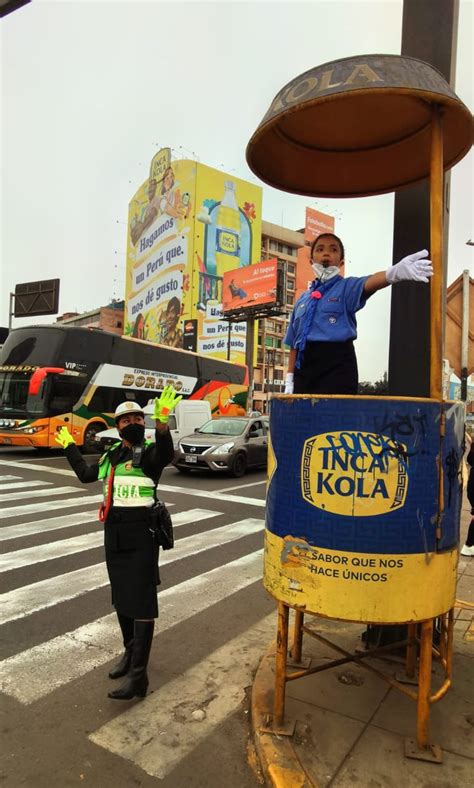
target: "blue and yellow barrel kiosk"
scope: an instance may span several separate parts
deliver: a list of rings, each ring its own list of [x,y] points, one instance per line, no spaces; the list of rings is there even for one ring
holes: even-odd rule
[[[287,191],[311,196],[348,197],[382,194],[430,177],[431,223],[430,254],[435,271],[431,281],[430,398],[410,398],[306,395],[279,395],[271,401],[268,485],[265,540],[264,585],[279,603],[273,731],[284,734],[284,703],[286,682],[322,668],[287,672],[288,610],[295,609],[294,659],[300,660],[303,632],[329,643],[304,623],[304,613],[355,622],[409,625],[406,646],[406,673],[414,678],[418,662],[417,691],[377,670],[365,660],[381,649],[353,655],[330,643],[343,656],[326,667],[353,660],[371,670],[417,702],[417,740],[409,745],[405,754],[430,760],[441,760],[441,748],[429,743],[429,706],[445,694],[451,683],[454,611],[462,488],[460,476],[464,430],[463,404],[442,401],[443,315],[443,172],[467,154],[472,142],[472,116],[436,69],[425,63],[405,57],[368,54],[318,66],[293,80],[279,92],[249,143],[246,156],[250,167],[264,182]],[[440,660],[445,677],[440,688],[431,691],[432,656]],[[440,646],[433,646],[433,620],[441,620]]]

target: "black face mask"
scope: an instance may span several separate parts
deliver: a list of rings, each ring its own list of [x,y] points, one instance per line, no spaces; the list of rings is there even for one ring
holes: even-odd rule
[[[143,424],[129,424],[122,428],[119,433],[121,437],[126,440],[132,445],[138,445],[144,440],[145,428]]]

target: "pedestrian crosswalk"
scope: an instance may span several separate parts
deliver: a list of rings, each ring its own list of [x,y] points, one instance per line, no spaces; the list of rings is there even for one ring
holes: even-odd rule
[[[0,459],[0,540],[2,544],[0,567],[0,631],[21,624],[25,633],[31,628],[33,643],[9,655],[0,663],[0,690],[23,705],[29,706],[59,691],[67,693],[70,685],[113,659],[122,649],[115,613],[105,604],[86,622],[74,627],[74,606],[109,584],[102,552],[103,534],[96,517],[101,496],[82,486],[55,486],[56,467],[42,466],[34,480],[22,477],[22,462],[13,463],[16,476],[1,472],[7,469]],[[170,509],[175,530],[175,548],[160,555],[160,568],[176,569],[174,584],[159,592],[160,614],[155,634],[158,638],[247,589],[261,580],[263,556],[263,499],[233,496],[227,487],[224,494],[163,484],[160,490]],[[183,747],[172,749],[164,758],[164,739],[145,746],[140,736],[130,747],[130,732],[135,724],[133,709],[118,710],[121,736],[117,736],[113,720],[90,735],[91,741],[133,762],[149,774],[159,777],[166,774],[199,743],[199,738],[182,737]],[[257,655],[265,649],[273,622],[261,621],[208,656],[183,678],[186,687],[196,686],[197,695],[204,692],[201,669],[251,650]],[[200,735],[206,735],[242,702],[242,688],[249,680],[249,663],[244,661],[234,678],[231,692],[200,729]],[[163,720],[182,680],[174,678],[143,701],[141,716],[163,714]],[[38,639],[34,625],[35,617],[59,610],[67,612],[54,636]],[[206,508],[185,505],[203,497],[207,499]],[[249,505],[254,507],[255,517],[239,517],[239,508],[247,514]],[[202,555],[204,559],[203,569],[188,576]],[[179,577],[180,562],[188,559],[184,578]],[[229,500],[234,501],[231,514],[223,511]],[[25,463],[25,472],[36,466]]]

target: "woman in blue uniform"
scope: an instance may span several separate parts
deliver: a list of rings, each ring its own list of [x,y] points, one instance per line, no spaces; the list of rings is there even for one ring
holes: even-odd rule
[[[358,374],[354,343],[357,333],[356,312],[364,307],[369,296],[381,289],[401,281],[428,282],[434,271],[426,250],[410,255],[385,271],[362,277],[342,277],[339,270],[344,263],[344,248],[341,240],[334,234],[321,234],[314,241],[311,248],[312,266],[316,276],[309,290],[301,295],[294,307],[284,341],[290,348],[288,371],[286,379],[285,393],[357,394]]]

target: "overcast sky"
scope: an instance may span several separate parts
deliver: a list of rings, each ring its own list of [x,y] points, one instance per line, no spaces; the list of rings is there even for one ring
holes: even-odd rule
[[[402,0],[283,2],[151,2],[36,0],[2,20],[2,263],[0,325],[8,325],[8,294],[18,282],[60,277],[61,281],[60,312],[89,310],[123,296],[128,201],[147,176],[150,160],[160,147],[171,146],[175,158],[191,158],[258,183],[245,162],[246,145],[278,90],[301,72],[328,61],[364,53],[400,54]],[[263,190],[263,219],[295,229],[303,227],[306,204],[336,216],[336,230],[346,245],[346,274],[361,275],[385,268],[391,263],[393,223],[393,195],[353,200],[317,200],[289,195],[265,186]],[[473,235],[472,153],[452,170],[450,242],[448,284],[472,264],[473,249],[465,244]],[[357,348],[361,380],[376,380],[388,367],[389,289],[376,295],[360,315]],[[460,7],[456,93],[473,110],[472,0],[461,0]],[[26,320],[13,319],[14,327],[28,324]]]

